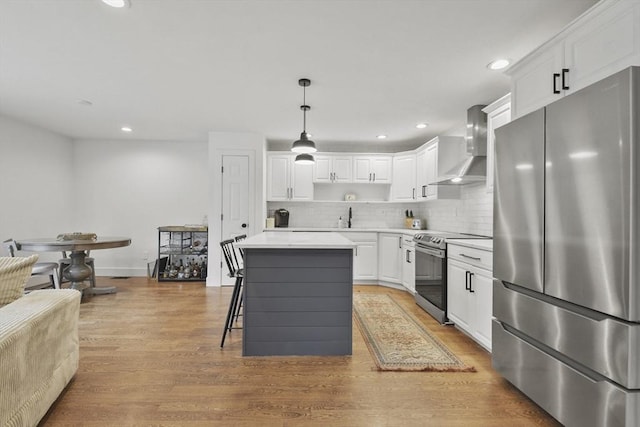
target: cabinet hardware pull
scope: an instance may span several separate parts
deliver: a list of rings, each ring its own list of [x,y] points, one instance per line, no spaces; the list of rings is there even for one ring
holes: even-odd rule
[[[569,86],[567,84],[566,80],[567,74],[569,71],[569,69],[565,68],[563,68],[562,71],[562,89],[565,90],[569,90]]]
[[[373,173],[373,180],[375,183],[376,178],[375,173]]]
[[[415,201],[416,197],[416,188],[413,188],[412,191],[412,199],[414,199]]]
[[[559,79],[560,75],[559,73],[553,73],[553,92],[554,94],[558,94],[562,93],[557,89],[558,77]]]
[[[369,176],[369,180],[371,183],[372,179],[372,173],[370,173]]]
[[[410,251],[408,250],[406,250],[406,261],[407,263],[411,263],[410,256]]]
[[[355,250],[355,256],[358,256],[358,248],[356,245]]]
[[[469,290],[471,293],[475,293],[475,291],[472,287],[472,278],[474,275],[474,273],[473,272],[469,272]]]
[[[422,197],[426,197],[426,189],[427,185],[423,185],[422,188]]]
[[[470,290],[470,286],[469,281],[470,283],[469,276],[470,272],[469,271],[465,271],[465,290]]]
[[[479,257],[475,257],[469,256],[465,254],[461,253],[460,256],[466,258],[478,261],[481,261],[481,258]]]
[[[402,238],[400,235],[399,240],[399,248],[402,249]]]

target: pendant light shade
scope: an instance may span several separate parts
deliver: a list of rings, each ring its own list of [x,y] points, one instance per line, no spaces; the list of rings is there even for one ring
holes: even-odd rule
[[[311,154],[307,153],[301,153],[303,154],[298,154],[295,159],[295,163],[305,165],[311,165],[315,163],[314,157]]]
[[[313,164],[316,162],[310,153],[316,152],[317,150],[314,142],[308,138],[308,135],[306,131],[306,113],[311,107],[306,104],[306,87],[310,86],[311,83],[309,79],[303,79],[298,80],[298,84],[303,87],[303,103],[300,107],[303,112],[303,129],[299,139],[294,142],[291,149],[292,152],[301,153],[296,157],[295,162],[299,164]]]
[[[316,147],[314,142],[308,139],[308,136],[306,132],[302,132],[299,139],[294,142],[291,151],[298,153],[312,153],[317,151]]]

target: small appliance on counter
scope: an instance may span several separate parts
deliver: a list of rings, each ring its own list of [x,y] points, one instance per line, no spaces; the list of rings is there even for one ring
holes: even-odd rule
[[[275,218],[273,217],[270,217],[266,218],[266,227],[267,229],[271,229],[275,227]]]
[[[287,228],[289,223],[289,213],[290,212],[285,209],[279,209],[274,212],[275,226],[277,228]]]
[[[422,225],[422,220],[418,218],[413,218],[411,228],[416,230],[420,230],[423,228]]]

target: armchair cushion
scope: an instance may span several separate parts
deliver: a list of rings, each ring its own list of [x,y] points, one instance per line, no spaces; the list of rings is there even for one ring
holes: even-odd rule
[[[28,257],[0,257],[0,307],[8,304],[23,296],[25,284],[31,274],[33,266],[38,259],[38,255],[35,254]]]

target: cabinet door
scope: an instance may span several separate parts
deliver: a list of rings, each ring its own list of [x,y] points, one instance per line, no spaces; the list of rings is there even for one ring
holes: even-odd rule
[[[288,200],[290,193],[290,169],[291,155],[268,155],[267,188],[267,200],[275,201]]]
[[[576,91],[624,69],[632,65],[640,65],[640,2],[622,2],[615,3],[598,15],[587,19],[567,35],[564,44],[564,57],[565,67],[569,70],[567,74],[568,94]]]
[[[426,200],[426,193],[428,185],[427,170],[427,149],[422,149],[416,153],[416,182],[417,200]]]
[[[438,177],[438,144],[436,143],[427,147],[425,154],[425,170],[426,180],[427,184],[432,183],[436,181]],[[436,199],[437,197],[438,185],[427,185],[425,193],[427,201],[428,200]]]
[[[333,156],[333,164],[334,182],[352,182],[352,162],[353,158],[350,156]]]
[[[377,280],[377,246],[376,242],[363,242],[357,244],[356,250],[354,252],[354,261],[353,265],[354,273],[354,280]]]
[[[395,283],[401,283],[402,271],[402,235],[398,234],[387,234],[381,233],[379,236],[379,280]]]
[[[318,155],[315,158],[315,163],[313,166],[313,181],[316,182],[327,183],[332,182],[332,156]]]
[[[368,183],[372,182],[372,157],[363,157],[357,156],[353,158],[354,173],[353,176],[353,181],[359,183]]]
[[[493,192],[494,172],[494,160],[495,154],[494,150],[495,134],[495,129],[511,121],[511,105],[509,101],[494,110],[488,113],[487,122],[487,177],[486,184],[487,192]]]
[[[473,322],[472,329],[474,338],[489,350],[491,350],[492,310],[492,282],[491,273],[482,269],[475,269],[471,271],[474,273],[471,279],[471,289],[473,290],[474,300],[475,317]]]
[[[392,156],[378,156],[371,159],[371,171],[373,175],[373,182],[376,183],[388,184],[392,182]]]
[[[522,116],[546,105],[563,96],[563,93],[554,93],[554,73],[561,73],[563,66],[564,58],[564,44],[559,42],[544,50],[539,52],[530,58],[526,64],[525,64],[512,74],[512,102],[513,116],[518,117]],[[561,79],[557,78],[555,84],[556,88],[561,92]]]
[[[415,294],[415,248],[405,245],[403,248],[403,250],[402,284],[410,293]]]
[[[392,189],[393,199],[399,201],[410,201],[415,200],[416,194],[416,190],[415,185],[416,181],[415,174],[415,164],[416,158],[414,154],[404,155],[394,156],[393,161],[393,180]]]
[[[313,200],[314,191],[313,182],[313,165],[296,164],[292,156],[291,171],[292,169],[291,180],[291,186],[292,190],[290,195],[292,200]]]
[[[449,319],[454,322],[456,326],[472,334],[469,322],[473,317],[472,307],[470,303],[470,293],[467,289],[467,273],[468,269],[466,264],[453,260],[448,260],[447,263],[447,309]]]

